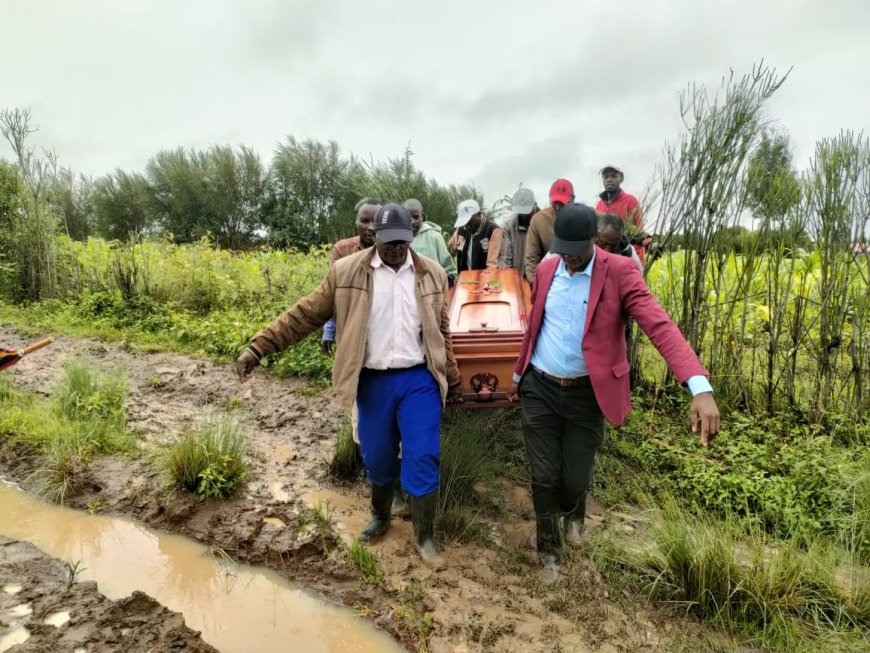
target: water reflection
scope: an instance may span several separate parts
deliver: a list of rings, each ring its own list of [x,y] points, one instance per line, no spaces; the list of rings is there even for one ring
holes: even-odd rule
[[[127,596],[135,590],[144,591],[171,609],[182,613],[191,628],[202,631],[203,638],[223,652],[304,650],[312,653],[401,651],[396,643],[365,621],[357,619],[349,610],[337,607],[301,591],[273,572],[217,559],[203,546],[181,537],[154,532],[126,520],[87,514],[44,503],[0,482],[0,533],[8,537],[29,541],[50,555],[65,561],[80,561],[83,568],[80,579],[97,581],[100,591],[113,600]]]

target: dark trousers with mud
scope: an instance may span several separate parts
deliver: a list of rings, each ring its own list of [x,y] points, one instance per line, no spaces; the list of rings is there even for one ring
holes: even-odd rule
[[[585,516],[586,494],[592,473],[596,452],[602,443],[604,435],[604,419],[590,384],[565,388],[530,369],[520,385],[522,422],[526,450],[531,469],[533,502],[537,520],[538,552],[559,555],[562,541],[559,520],[560,515],[571,515],[582,520]]]

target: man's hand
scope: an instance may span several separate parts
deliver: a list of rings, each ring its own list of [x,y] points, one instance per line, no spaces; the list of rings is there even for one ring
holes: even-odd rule
[[[450,404],[457,403],[461,403],[464,401],[461,397],[462,394],[461,385],[459,383],[448,386],[446,401]]]
[[[695,395],[692,401],[690,409],[690,413],[693,433],[698,433],[700,423],[700,442],[701,446],[706,447],[712,441],[719,431],[720,427],[720,416],[718,408],[711,392],[705,392]]]
[[[333,352],[334,346],[334,340],[330,340],[325,338],[322,339],[320,344],[322,353],[327,356],[331,356]]]
[[[237,360],[235,369],[241,383],[245,383],[250,378],[252,370],[259,362],[254,353],[249,350],[245,350],[239,357]]]
[[[508,398],[507,396],[509,402],[514,402],[519,401],[518,388],[518,383],[514,382],[513,381],[508,391]]]

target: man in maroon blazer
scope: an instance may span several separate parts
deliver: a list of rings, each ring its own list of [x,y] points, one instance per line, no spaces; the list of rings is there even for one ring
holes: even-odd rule
[[[582,204],[568,204],[556,216],[551,252],[561,255],[540,262],[532,292],[532,310],[514,376],[513,396],[520,399],[524,438],[531,469],[533,499],[537,523],[537,546],[545,581],[554,582],[558,577],[562,546],[562,529],[558,520],[562,516],[566,541],[578,544],[585,516],[586,494],[596,452],[604,439],[604,419],[620,426],[630,409],[629,366],[623,339],[626,315],[631,316],[655,345],[680,383],[687,385],[694,396],[690,409],[693,431],[700,429],[701,446],[706,446],[719,431],[719,414],[706,373],[691,347],[649,291],[634,261],[594,247],[598,219],[594,210]]]

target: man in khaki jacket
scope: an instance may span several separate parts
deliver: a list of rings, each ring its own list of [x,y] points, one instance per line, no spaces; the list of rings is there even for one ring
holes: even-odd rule
[[[359,419],[359,434],[363,458],[372,486],[372,519],[359,538],[365,542],[374,541],[388,530],[395,482],[401,475],[402,486],[410,495],[416,547],[425,565],[442,569],[445,560],[435,550],[433,536],[439,479],[441,410],[444,401],[460,401],[459,371],[452,350],[447,309],[448,284],[445,270],[409,249],[413,236],[410,213],[403,207],[391,203],[380,208],[375,218],[376,246],[340,259],[330,269],[318,288],[295,304],[253,337],[250,347],[237,359],[236,370],[243,383],[262,357],[291,346],[335,316],[337,347],[332,379],[339,402],[348,410],[356,403]]]
[[[574,201],[574,192],[572,183],[566,179],[558,179],[553,183],[549,192],[550,206],[536,213],[531,219],[528,231],[525,256],[525,275],[530,283],[534,283],[538,264],[548,255],[553,240],[555,219],[562,207]]]

